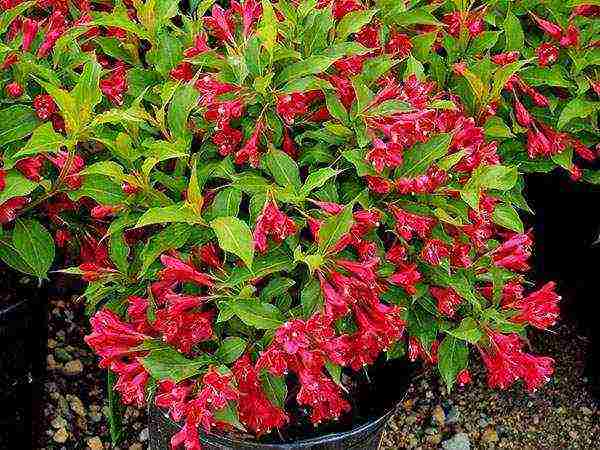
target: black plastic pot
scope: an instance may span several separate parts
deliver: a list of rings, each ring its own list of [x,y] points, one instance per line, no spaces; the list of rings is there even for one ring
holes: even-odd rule
[[[380,446],[384,428],[404,398],[416,371],[416,365],[401,361],[387,364],[373,376],[367,392],[363,390],[360,395],[373,398],[363,398],[365,404],[355,407],[360,410],[361,418],[350,424],[346,429],[327,432],[319,436],[284,443],[270,442],[266,443],[243,439],[232,435],[221,435],[200,433],[202,446],[207,450],[372,450],[377,450]],[[149,450],[169,450],[171,436],[179,431],[180,425],[172,421],[164,410],[151,406],[149,410]],[[337,428],[344,428],[341,424]]]
[[[47,328],[47,313],[48,297],[46,286],[40,286],[36,280],[23,277],[7,271],[0,271],[2,283],[2,297],[0,305],[0,383],[0,402],[3,406],[0,410],[0,448],[14,448],[21,447],[30,441],[32,448],[36,448],[36,442],[41,417],[43,385],[46,364]]]

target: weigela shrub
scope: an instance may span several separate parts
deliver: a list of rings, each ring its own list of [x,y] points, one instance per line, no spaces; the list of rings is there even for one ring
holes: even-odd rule
[[[228,2],[192,1],[183,9],[174,0],[133,1],[2,0],[0,17],[2,76],[0,203],[0,257],[14,269],[44,277],[54,258],[54,243],[80,262],[68,271],[90,282],[85,294],[93,331],[85,341],[96,351],[125,403],[142,406],[150,399],[184,427],[172,440],[173,447],[199,448],[198,431],[241,429],[259,436],[287,426],[301,414],[318,424],[349,412],[351,392],[342,385],[341,373],[351,377],[380,358],[408,358],[436,366],[448,388],[470,382],[469,355],[479,355],[486,367],[489,386],[503,389],[520,380],[533,391],[553,375],[553,359],[530,353],[525,336],[528,324],[543,331],[557,322],[559,299],[553,282],[537,286],[526,280],[533,241],[518,214],[530,210],[521,192],[524,172],[566,169],[574,179],[599,182],[589,163],[597,157],[600,80],[599,6],[594,2],[426,1],[293,0]]]

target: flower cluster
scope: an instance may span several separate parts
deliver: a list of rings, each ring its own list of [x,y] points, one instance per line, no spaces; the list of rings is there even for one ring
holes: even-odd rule
[[[202,432],[267,434],[311,420],[315,425],[351,414],[355,382],[374,365],[403,356],[438,368],[449,389],[470,383],[469,354],[480,353],[491,387],[504,389],[521,380],[527,390],[539,389],[553,373],[553,359],[530,353],[525,337],[528,326],[544,331],[558,322],[560,298],[552,281],[530,290],[527,278],[534,241],[519,217],[529,209],[522,193],[524,173],[559,168],[574,178],[597,183],[600,177],[589,168],[598,156],[600,100],[598,6],[570,7],[547,2],[372,2],[360,0],[183,2],[187,7],[140,1],[77,2],[1,0],[1,75],[0,259],[14,268],[43,278],[50,268],[57,248],[63,261],[79,261],[64,271],[84,278],[93,332],[85,340],[115,376],[114,388],[125,403],[142,407],[149,400],[182,426],[171,442],[174,448],[200,449]]]

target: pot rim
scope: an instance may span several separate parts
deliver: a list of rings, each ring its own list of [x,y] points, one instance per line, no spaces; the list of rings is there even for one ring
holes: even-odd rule
[[[389,420],[390,416],[397,412],[399,406],[407,394],[406,390],[394,407],[387,410],[378,418],[370,420],[363,424],[352,428],[347,431],[326,433],[318,437],[300,440],[290,443],[282,443],[278,444],[272,443],[263,443],[240,439],[233,439],[229,437],[209,432],[209,434],[199,429],[200,436],[205,439],[223,445],[227,445],[235,447],[237,443],[243,442],[246,446],[264,449],[295,449],[299,447],[309,447],[327,442],[330,443],[347,439],[366,432],[374,428],[377,428]],[[166,411],[154,405],[152,407],[158,410],[162,418],[180,429],[182,428],[180,424],[173,421]]]

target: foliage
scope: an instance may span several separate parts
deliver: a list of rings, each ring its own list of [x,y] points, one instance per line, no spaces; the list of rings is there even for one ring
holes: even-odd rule
[[[59,248],[78,254],[79,266],[63,269],[90,282],[85,294],[94,332],[86,340],[100,356],[124,402],[142,406],[149,398],[185,424],[172,443],[197,449],[197,427],[249,430],[258,436],[289,424],[290,418],[305,413],[315,424],[343,415],[351,408],[339,374],[352,375],[387,352],[387,358],[403,357],[435,364],[448,388],[469,382],[469,354],[479,352],[488,370],[489,386],[505,388],[520,378],[533,391],[552,375],[552,360],[524,352],[527,324],[544,330],[557,322],[559,298],[551,282],[536,290],[525,286],[532,241],[519,216],[530,211],[522,192],[524,172],[565,170],[574,178],[596,183],[600,177],[590,169],[598,151],[600,98],[600,7],[583,2],[493,1],[412,1],[304,0],[191,1],[184,11],[175,0],[78,2],[6,0],[0,3],[0,58],[2,62],[0,206],[0,258],[13,269],[45,278]],[[289,414],[293,379],[300,385],[292,391],[303,410]]]

